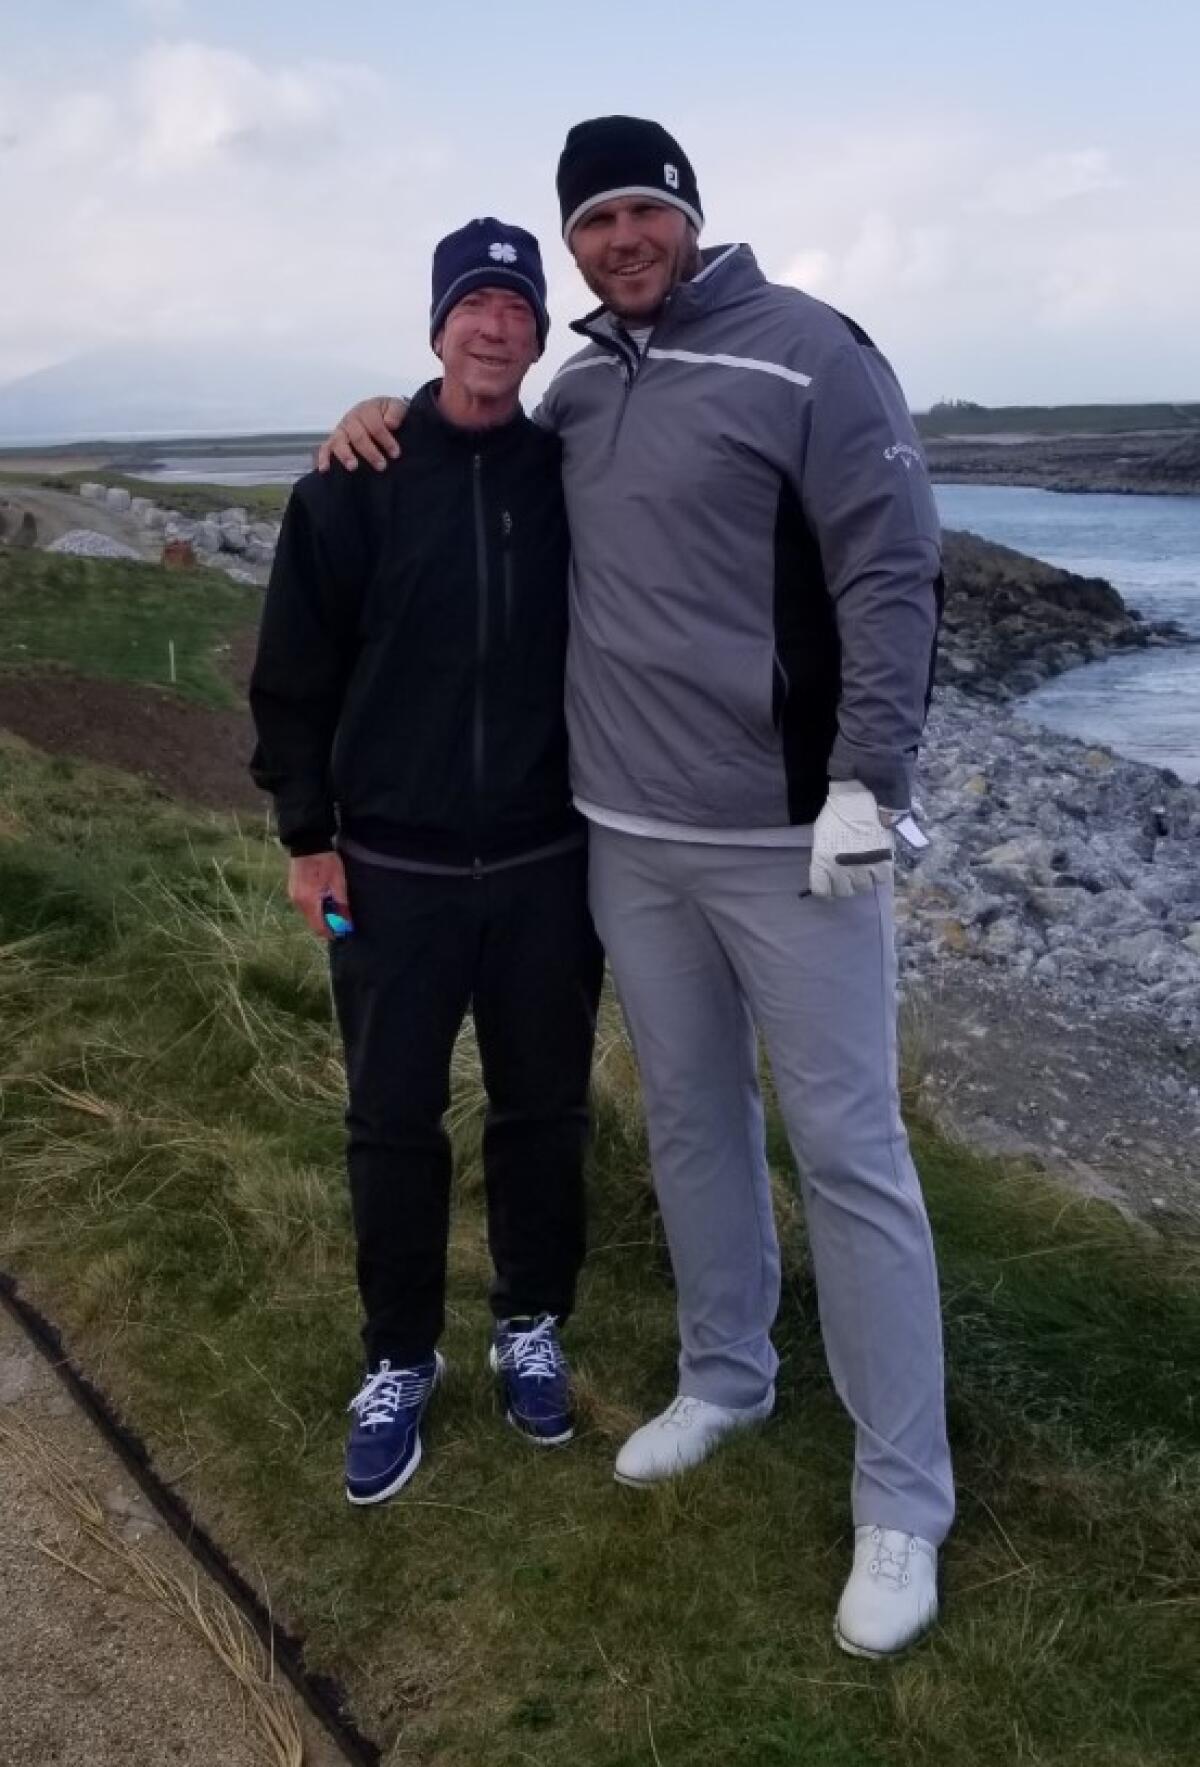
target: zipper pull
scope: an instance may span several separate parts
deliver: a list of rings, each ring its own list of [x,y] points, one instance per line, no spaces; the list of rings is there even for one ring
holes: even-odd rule
[[[501,524],[502,532],[506,540],[511,537],[513,529],[513,523],[511,514],[506,508],[501,515]]]

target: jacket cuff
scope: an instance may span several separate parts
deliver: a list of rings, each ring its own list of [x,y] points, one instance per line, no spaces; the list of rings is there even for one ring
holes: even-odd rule
[[[292,858],[300,858],[335,850],[335,837],[333,828],[321,831],[309,830],[290,833],[286,836],[280,835],[281,842]]]
[[[858,780],[870,790],[881,808],[904,811],[911,807],[911,765],[902,757],[890,756],[854,748],[839,736],[832,749],[827,771],[830,780]]]

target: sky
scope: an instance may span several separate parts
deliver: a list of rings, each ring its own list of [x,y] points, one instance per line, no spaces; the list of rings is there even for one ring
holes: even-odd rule
[[[475,215],[494,214],[532,228],[544,245],[553,323],[547,355],[528,385],[535,394],[576,342],[567,326],[592,304],[560,240],[553,171],[568,126],[613,111],[658,118],[679,138],[697,170],[710,244],[748,240],[768,277],[800,286],[856,317],[892,359],[915,409],[947,396],[993,404],[1200,398],[1200,7],[1194,0],[1040,1],[859,0],[853,7],[764,0],[568,7],[547,0],[317,3],[294,0],[0,0],[0,383],[108,346],[138,344],[342,361],[406,388],[436,371],[427,340],[430,253],[438,237]]]

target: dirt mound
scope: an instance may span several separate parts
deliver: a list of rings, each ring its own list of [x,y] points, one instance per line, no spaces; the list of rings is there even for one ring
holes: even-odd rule
[[[251,782],[246,769],[254,738],[247,711],[210,709],[157,689],[109,680],[94,680],[59,671],[9,673],[0,671],[0,726],[51,754],[86,760],[121,769],[147,780],[171,797],[215,809],[265,811],[266,800]]]

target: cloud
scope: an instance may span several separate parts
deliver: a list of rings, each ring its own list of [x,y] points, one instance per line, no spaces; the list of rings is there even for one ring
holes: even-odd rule
[[[543,238],[554,320],[547,357],[530,390],[577,344],[566,323],[592,304],[559,242],[549,170],[561,131],[554,117],[512,123],[506,110],[448,111],[417,81],[402,96],[386,69],[286,54],[248,55],[191,34],[148,41],[133,58],[88,59],[85,84],[50,72],[42,85],[0,79],[0,207],[8,252],[0,285],[0,381],[113,342],[194,340],[434,367],[425,352],[429,254],[437,237],[473,213],[517,214]],[[765,271],[853,314],[889,353],[916,405],[946,393],[989,400],[1200,396],[1200,237],[1180,220],[1195,210],[1194,172],[1182,157],[1154,159],[1152,146],[1062,137],[1051,121],[1026,126],[1018,153],[1008,118],[950,114],[919,122],[902,110],[870,121],[716,114],[693,127],[711,240],[751,239]]]
[[[991,402],[1200,396],[1200,352],[1192,316],[1200,302],[1200,236],[1180,222],[1196,206],[1192,172],[1184,161],[1117,165],[1106,147],[1031,149],[1014,161],[1006,130],[982,123],[962,127],[950,121],[940,128],[899,126],[882,131],[800,132],[789,155],[798,172],[783,194],[732,161],[723,178],[745,216],[739,234],[757,240],[766,272],[850,313],[888,350],[916,406],[948,392]]]
[[[166,176],[233,156],[310,153],[326,148],[335,135],[339,115],[345,114],[352,89],[371,82],[366,70],[285,67],[266,69],[243,55],[195,42],[157,45],[142,55],[134,67],[132,85],[139,130],[137,160],[146,176]]]
[[[830,289],[835,277],[834,260],[828,251],[816,248],[801,251],[793,255],[774,275],[775,280],[820,297]]]
[[[980,205],[983,209],[1020,217],[1036,215],[1082,197],[1125,189],[1126,181],[1114,172],[1108,152],[1101,149],[1089,148],[1047,154],[1004,169],[990,180]]]
[[[162,28],[182,22],[187,14],[186,0],[125,0],[126,9],[136,17],[145,21],[155,27]]]
[[[375,361],[419,359],[424,337],[429,249],[441,232],[457,157],[452,137],[415,128],[386,132],[365,156],[355,132],[365,110],[381,116],[387,91],[379,74],[353,63],[266,61],[195,41],[152,44],[87,87],[0,93],[0,206],[8,242],[17,242],[16,271],[0,279],[0,380],[16,377],[81,351],[127,340],[260,339],[265,347],[316,348]]]

